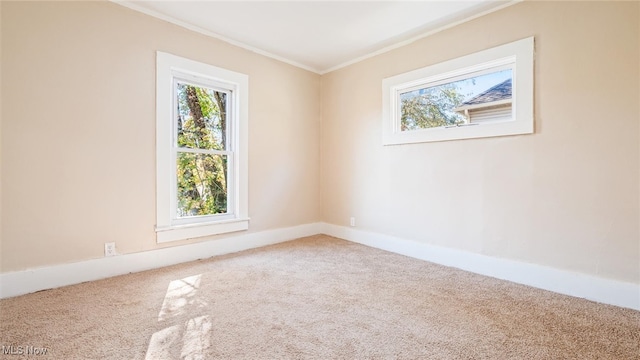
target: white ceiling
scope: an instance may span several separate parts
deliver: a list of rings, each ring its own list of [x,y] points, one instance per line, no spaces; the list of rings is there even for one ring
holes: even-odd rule
[[[263,54],[318,73],[324,73],[421,37],[438,30],[511,4],[512,0],[437,1],[433,0],[413,1],[191,1],[187,0],[173,1],[113,1],[119,4],[235,44]]]

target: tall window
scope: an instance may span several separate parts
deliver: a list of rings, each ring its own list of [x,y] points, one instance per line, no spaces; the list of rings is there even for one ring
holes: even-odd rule
[[[247,105],[248,76],[165,53],[157,53],[157,241],[163,242],[244,230],[248,229],[247,198]]]

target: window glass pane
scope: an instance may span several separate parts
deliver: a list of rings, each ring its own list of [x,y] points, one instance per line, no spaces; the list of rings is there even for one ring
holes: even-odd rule
[[[226,150],[226,132],[227,126],[226,122],[227,114],[226,110],[227,94],[210,88],[183,83],[178,82],[176,86],[177,126],[177,147],[197,149],[218,150]]]
[[[218,155],[178,152],[177,157],[177,217],[186,217],[227,213],[227,165],[228,159],[226,155]]]
[[[472,76],[468,78],[435,86],[422,88],[406,92],[400,94],[401,108],[401,131],[408,131],[448,126],[452,126],[490,121],[499,121],[510,120],[512,96],[512,69],[507,69],[477,76]]]

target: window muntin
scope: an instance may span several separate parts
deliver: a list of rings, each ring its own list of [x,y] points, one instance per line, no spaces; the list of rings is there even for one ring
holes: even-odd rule
[[[528,38],[388,78],[383,80],[383,144],[388,145],[508,135],[533,133],[533,38]]]
[[[244,230],[248,228],[248,76],[235,72],[158,51],[156,74],[156,173],[156,233],[158,243]]]

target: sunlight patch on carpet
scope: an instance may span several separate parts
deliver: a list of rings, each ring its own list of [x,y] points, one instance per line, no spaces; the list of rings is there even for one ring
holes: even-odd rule
[[[211,337],[212,323],[209,316],[202,316],[190,319],[183,324],[171,326],[154,333],[151,338],[145,357],[146,360],[165,359],[175,358],[177,349],[180,349],[180,359],[190,360],[202,359],[202,356],[211,345]]]
[[[210,335],[212,328],[212,323],[209,316],[201,316],[189,320],[186,325],[185,332],[182,339],[183,344],[181,354],[181,359],[198,359],[202,357],[205,352],[211,345],[210,340],[211,336]]]
[[[161,330],[152,335],[145,357],[146,360],[159,359],[167,359],[171,358],[171,351],[172,349],[178,341],[180,331],[179,326],[175,325]]]
[[[199,274],[170,282],[164,299],[163,304],[158,316],[158,321],[162,321],[181,314],[186,310],[185,307],[195,301],[195,296],[200,286],[201,278],[202,274]]]
[[[204,350],[211,346],[210,340],[212,327],[210,316],[203,315],[189,319],[182,323],[167,327],[154,333],[150,340],[145,359],[163,359],[174,358],[179,354],[180,359],[201,359]],[[202,273],[177,280],[171,281],[168,286],[158,318],[159,322],[172,319],[177,319],[179,315],[185,314],[193,311],[194,306],[202,305],[197,298],[197,294],[200,287]]]

